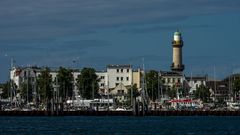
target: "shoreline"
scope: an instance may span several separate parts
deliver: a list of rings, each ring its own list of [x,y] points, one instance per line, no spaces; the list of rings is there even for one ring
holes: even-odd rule
[[[149,111],[144,114],[142,112],[134,113],[131,111],[57,111],[33,111],[0,111],[0,116],[236,116],[240,116],[240,111],[180,111],[176,110],[178,111]]]

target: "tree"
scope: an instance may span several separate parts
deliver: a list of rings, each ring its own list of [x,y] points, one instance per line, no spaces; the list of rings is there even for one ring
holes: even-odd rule
[[[177,89],[174,87],[173,87],[167,91],[168,96],[172,98],[177,97]]]
[[[2,92],[1,97],[1,98],[5,98],[4,99],[9,97],[10,95],[10,82],[8,81],[5,83],[0,85],[0,88]]]
[[[201,99],[203,102],[208,102],[210,98],[210,93],[209,89],[205,86],[204,85],[200,85],[194,93],[194,97],[197,98]]]
[[[60,97],[62,97],[63,100],[65,100],[70,97],[72,97],[73,93],[73,85],[74,81],[72,73],[72,70],[61,67],[60,66],[57,76],[59,86],[60,85],[59,89],[59,93]]]
[[[28,82],[24,82],[20,84],[20,94],[22,98],[23,99],[27,102],[32,101],[33,97],[32,92],[32,85],[29,83],[29,80],[27,80]]]
[[[52,98],[53,91],[52,84],[52,76],[50,74],[50,69],[46,67],[45,69],[41,71],[40,75],[38,77],[37,81],[37,85],[38,93],[40,97],[40,102],[46,102]]]
[[[79,90],[79,94],[84,98],[89,99],[94,98],[99,96],[98,91],[99,88],[98,83],[99,80],[98,77],[95,72],[96,72],[95,69],[91,68],[84,68],[81,70],[81,74],[78,76],[77,81],[77,86]]]
[[[236,78],[233,82],[233,92],[235,96],[236,99],[236,95],[239,94],[240,88],[240,78]]]
[[[159,77],[158,72],[154,70],[150,70],[147,74],[146,72],[146,78],[147,90],[148,96],[149,96],[151,100],[155,101],[158,97],[160,92],[158,91],[158,87],[161,87],[159,86],[163,83],[161,83],[161,79]]]
[[[131,103],[131,95],[132,93],[133,100],[137,99],[135,98],[141,95],[140,94],[139,92],[136,84],[135,84],[129,88],[127,94],[128,99],[127,104],[130,105]],[[133,92],[131,92],[131,91],[132,91]]]

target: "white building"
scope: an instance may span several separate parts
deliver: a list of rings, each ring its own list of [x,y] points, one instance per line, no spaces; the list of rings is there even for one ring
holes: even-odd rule
[[[170,88],[175,87],[173,86],[178,87],[182,87],[185,79],[185,76],[180,73],[174,72],[172,72],[160,71],[160,76],[162,79],[163,85],[168,86]]]
[[[207,76],[202,76],[204,77],[186,77],[186,79],[190,88],[189,94],[190,93],[192,93],[197,90],[198,87],[202,85],[206,86]]]
[[[100,89],[99,92],[103,94],[107,94],[109,90],[116,88],[120,83],[124,85],[125,86],[130,86],[133,84],[137,84],[137,87],[140,88],[140,81],[141,73],[140,69],[133,71],[132,66],[130,65],[108,65],[106,71],[97,71],[96,74],[97,75],[99,80],[98,84]],[[10,72],[10,79],[17,85],[17,89],[19,88],[21,83],[26,82],[27,78],[31,84],[36,84],[37,77],[41,74],[41,71],[45,69],[44,68],[36,67],[13,67],[11,71]],[[81,72],[81,71],[76,69],[72,72],[74,79],[73,85],[74,84],[73,90],[76,96],[78,95],[77,80],[77,79]],[[50,69],[50,73],[53,83],[57,78],[58,70],[60,69],[56,68],[52,68]]]
[[[108,87],[107,89],[108,85],[108,81],[109,83],[108,76],[108,75],[106,71],[97,71],[96,74],[98,76],[99,82],[98,81],[99,89],[99,93],[102,94],[107,94],[108,92]]]
[[[124,86],[128,86],[131,85],[133,81],[132,82],[132,77],[133,73],[131,65],[108,65],[107,68],[107,73],[109,81],[109,84],[108,85],[110,89],[113,88],[117,87],[121,82]]]

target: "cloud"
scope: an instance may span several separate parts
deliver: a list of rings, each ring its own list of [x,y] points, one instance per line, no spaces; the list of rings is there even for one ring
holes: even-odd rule
[[[172,0],[148,0],[150,1],[142,0],[124,0],[118,1],[106,0],[102,1],[96,0],[87,1],[83,0],[47,0],[35,1],[29,0],[13,1],[2,0],[0,3],[0,20],[1,18],[0,27],[1,28],[0,35],[0,39],[16,39],[49,38],[56,38],[64,36],[75,35],[94,32],[98,29],[107,28],[128,26],[133,25],[154,24],[166,22],[170,22],[185,19],[192,16],[225,12],[229,12],[237,10],[239,11],[240,2],[237,0],[230,0],[226,2],[225,0],[194,0],[190,1],[188,0],[184,1]]]
[[[156,30],[160,30],[177,29],[173,26],[159,25],[160,24],[179,21],[193,16],[226,12],[240,11],[240,1],[236,0],[230,0],[226,2],[225,0],[188,0],[184,1],[174,0],[124,0],[118,1],[106,0],[102,1],[96,0],[87,1],[83,0],[43,0],[39,1],[25,0],[17,1],[19,0],[0,0],[0,45],[5,44],[5,42],[16,41],[20,44],[27,42],[37,43],[46,42],[51,43],[56,40],[66,38],[82,35],[90,34],[98,32],[103,29],[120,28],[125,27],[121,32],[139,33],[155,31]],[[206,27],[206,25],[191,26],[181,26],[186,28],[201,27]],[[144,26],[154,24],[154,26],[142,27]]]
[[[89,63],[91,62],[99,63],[98,59],[93,58],[103,54],[110,55],[108,60],[106,57],[100,60],[108,64],[114,62],[118,63],[129,61],[139,56],[127,56],[122,58],[118,53],[112,54],[117,50],[120,45],[123,49],[132,43],[127,44],[113,43],[114,39],[110,39],[111,33],[106,34],[106,30],[121,32],[119,35],[129,33],[149,33],[155,31],[169,30],[176,29],[175,27],[184,27],[184,29],[200,28],[213,27],[210,25],[199,24],[195,25],[182,25],[180,26],[168,24],[179,22],[192,17],[203,15],[216,14],[240,11],[240,0],[150,0],[66,0],[40,0],[36,1],[32,0],[0,0],[0,50],[10,56],[15,56],[21,64],[34,62],[42,64],[40,65],[55,63],[59,64],[68,63],[73,59],[79,57]],[[156,63],[157,59],[150,55],[146,60],[152,61],[152,64]],[[149,51],[142,55],[147,55],[153,53]],[[96,54],[90,50],[101,51]],[[117,39],[125,40],[123,36]],[[126,42],[130,41],[126,39]]]
[[[158,31],[169,31],[167,30],[175,31],[177,29],[189,29],[204,28],[208,28],[212,26],[210,25],[183,25],[179,26],[175,25],[169,25],[163,26],[155,25],[153,26],[146,26],[138,27],[124,28],[119,31],[119,32],[123,33],[121,32],[126,33],[146,33]]]

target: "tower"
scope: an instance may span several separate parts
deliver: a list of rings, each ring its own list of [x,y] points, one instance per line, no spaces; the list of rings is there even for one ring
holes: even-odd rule
[[[184,65],[182,63],[182,53],[183,41],[181,35],[182,34],[178,31],[177,30],[174,34],[174,38],[172,42],[173,50],[173,59],[171,67],[171,70],[176,72],[180,72],[181,73],[184,69]]]

